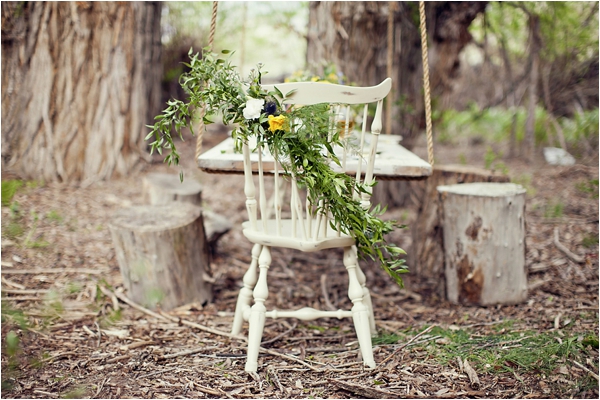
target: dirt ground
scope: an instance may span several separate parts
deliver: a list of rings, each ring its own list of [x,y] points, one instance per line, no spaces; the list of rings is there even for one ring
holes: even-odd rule
[[[114,210],[143,202],[141,177],[148,172],[179,172],[160,163],[147,164],[127,177],[85,186],[51,183],[24,186],[14,197],[15,207],[2,207],[2,398],[501,398],[598,398],[598,157],[567,167],[547,166],[541,158],[530,165],[519,161],[504,160],[512,178],[528,188],[526,211],[527,235],[526,239],[529,297],[525,304],[484,307],[454,305],[433,295],[426,283],[408,274],[405,289],[398,289],[376,265],[363,264],[371,292],[380,337],[397,337],[374,345],[376,370],[363,369],[351,320],[326,319],[317,321],[267,320],[257,374],[244,373],[245,340],[203,330],[204,326],[226,333],[230,331],[238,289],[250,258],[250,244],[243,238],[239,224],[245,216],[241,176],[205,174],[194,167],[192,143],[181,147],[186,179],[196,178],[206,186],[202,195],[206,208],[229,217],[235,227],[219,240],[213,259],[214,301],[206,305],[190,304],[171,312],[151,314],[126,303],[127,299],[107,224]],[[513,365],[505,371],[493,372],[477,364],[468,356],[442,360],[434,356],[448,341],[436,332],[464,331],[473,340],[506,331],[557,335],[558,341],[594,336],[597,342],[578,353],[566,353],[550,373]],[[336,251],[317,255],[275,250],[270,275],[270,295],[267,306],[283,309],[307,305],[325,308],[328,301],[335,307],[347,307],[345,271],[339,264]],[[467,163],[482,167],[485,148],[480,146],[435,148],[438,163],[457,163],[459,153],[467,155]],[[416,216],[414,207],[388,210],[391,218],[403,218],[409,225]],[[560,243],[581,259],[573,260],[554,243],[554,227],[559,227]],[[9,221],[18,221],[24,228],[21,236],[7,237]],[[396,232],[399,244],[410,251],[410,230]],[[206,148],[224,138],[215,133],[205,136]],[[488,345],[519,348],[519,340]],[[22,312],[26,323],[18,324]]]

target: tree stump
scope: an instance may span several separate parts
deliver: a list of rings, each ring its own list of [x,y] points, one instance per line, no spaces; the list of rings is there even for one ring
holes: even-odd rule
[[[212,299],[212,288],[210,282],[210,258],[206,242],[201,208],[188,203],[180,203],[176,208],[171,205],[149,206],[138,206],[122,209],[115,213],[109,225],[125,287],[131,299],[149,308],[154,308],[158,305],[165,310],[193,302],[203,303]]]
[[[451,302],[465,304],[484,305],[521,303],[527,299],[527,276],[525,266],[525,190],[522,186],[510,183],[471,183],[438,187],[441,204],[441,219],[443,227],[443,235],[447,297]]]
[[[426,280],[428,285],[439,298],[445,298],[444,256],[442,224],[438,216],[439,202],[438,193],[436,188],[441,185],[447,185],[478,182],[509,182],[509,177],[489,170],[467,166],[453,165],[435,165],[431,176],[425,181],[419,182],[420,199],[417,217],[411,228],[412,245],[408,252],[408,263],[411,273]]]
[[[150,173],[145,176],[143,182],[143,189],[145,196],[147,202],[152,205],[164,205],[179,201],[201,206],[201,198],[203,187],[200,183],[195,180],[188,178],[182,182],[177,174],[155,173]],[[203,214],[205,233],[209,248],[211,252],[215,249],[217,241],[232,228],[232,223],[225,217],[221,215],[207,210],[203,210]]]
[[[148,173],[143,180],[143,190],[148,203],[154,205],[161,205],[168,204],[174,201],[179,201],[186,202],[200,206],[201,202],[202,185],[196,180],[188,178],[182,182],[177,174],[158,173]]]

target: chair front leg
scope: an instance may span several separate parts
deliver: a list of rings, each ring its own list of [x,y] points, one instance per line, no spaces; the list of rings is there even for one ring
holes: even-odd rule
[[[248,346],[247,353],[247,359],[245,367],[245,372],[256,372],[258,365],[258,355],[266,318],[266,308],[264,304],[268,297],[267,274],[271,261],[270,247],[264,246],[260,254],[259,261],[259,277],[253,292],[254,304],[251,309],[249,321]]]
[[[257,272],[258,260],[262,247],[260,244],[254,244],[252,251],[252,258],[249,269],[248,269],[243,278],[243,287],[241,288],[239,293],[234,316],[231,334],[238,335],[241,331],[244,319],[243,316],[245,311],[251,307],[252,297],[252,292],[256,284],[258,276]]]
[[[351,247],[344,248],[344,264],[348,272],[349,278],[349,282],[348,295],[353,304],[352,310],[352,314],[355,328],[364,363],[367,367],[375,368],[375,364],[373,354],[371,338],[371,333],[369,317],[369,311],[367,307],[364,303],[364,295],[362,287],[357,276],[357,262],[356,255]]]
[[[362,288],[363,292],[363,300],[368,309],[369,313],[369,324],[371,332],[371,336],[373,337],[377,335],[376,325],[375,323],[374,314],[370,292],[366,284],[366,277],[363,271],[362,271],[358,262],[356,262],[356,271],[358,280]],[[351,246],[356,258],[357,251],[356,246]]]

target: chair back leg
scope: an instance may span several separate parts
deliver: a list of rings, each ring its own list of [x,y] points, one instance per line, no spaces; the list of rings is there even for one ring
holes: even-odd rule
[[[360,283],[357,275],[357,257],[352,247],[346,247],[344,250],[344,256],[343,261],[349,276],[349,282],[348,295],[353,304],[352,311],[352,316],[364,364],[371,368],[375,368],[371,339],[370,314],[368,307],[364,304],[364,295],[363,288]]]
[[[252,258],[250,266],[243,278],[243,286],[240,290],[236,306],[232,328],[232,334],[238,335],[241,331],[244,320],[244,313],[251,307],[252,301],[252,293],[258,278],[257,270],[258,264],[258,260],[262,247],[260,244],[254,244],[252,251]]]

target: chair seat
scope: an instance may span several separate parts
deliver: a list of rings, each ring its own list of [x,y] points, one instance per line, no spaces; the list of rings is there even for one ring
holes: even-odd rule
[[[281,234],[277,235],[276,224],[277,220],[267,220],[267,233],[264,232],[262,222],[258,221],[256,230],[251,228],[250,221],[245,221],[242,226],[244,236],[253,243],[261,244],[266,246],[281,247],[296,249],[305,252],[313,252],[326,249],[347,247],[355,244],[355,239],[348,235],[341,233],[340,234],[329,227],[327,231],[327,236],[314,240],[308,238],[303,241],[300,231],[300,227],[296,225],[296,234],[294,238],[291,219],[283,219],[280,221],[281,227]]]

